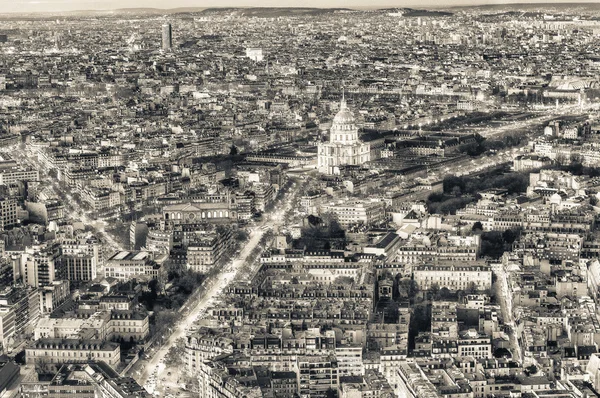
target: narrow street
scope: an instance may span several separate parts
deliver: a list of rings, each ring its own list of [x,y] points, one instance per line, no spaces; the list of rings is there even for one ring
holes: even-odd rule
[[[504,324],[510,327],[510,330],[508,334],[510,341],[510,350],[513,356],[513,359],[519,362],[522,362],[522,351],[516,335],[516,329],[514,321],[512,306],[512,293],[510,290],[508,282],[508,271],[503,267],[502,274],[498,275],[497,284],[497,300],[501,307],[502,317]]]

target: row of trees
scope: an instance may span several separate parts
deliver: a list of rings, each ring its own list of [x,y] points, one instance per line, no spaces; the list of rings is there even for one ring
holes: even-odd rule
[[[296,246],[305,246],[310,248],[327,250],[332,248],[332,242],[334,246],[338,242],[345,243],[345,231],[339,223],[336,216],[330,213],[326,213],[318,217],[310,214],[307,218],[307,224],[302,230],[302,237],[296,242]]]
[[[185,355],[185,344],[186,342],[184,338],[179,338],[175,343],[169,350],[165,356],[164,363],[168,366],[185,366],[183,359]]]
[[[553,166],[551,167],[554,169],[566,171],[572,174],[577,176],[586,175],[592,177],[596,177],[600,176],[600,167],[591,167],[583,165],[583,158],[578,154],[572,154],[570,159],[567,159],[564,155],[559,154],[556,158]]]
[[[477,135],[476,141],[473,143],[465,146],[462,150],[462,152],[474,157],[480,156],[485,153],[515,147],[521,145],[525,138],[523,135],[515,134],[508,134],[499,139],[487,139]]]
[[[506,189],[509,194],[520,193],[526,192],[529,182],[529,178],[528,173],[516,172],[489,174],[476,177],[464,176],[447,176],[443,181],[443,192],[431,193],[427,199],[428,208],[430,213],[439,214],[455,214],[456,211],[477,200],[479,196],[479,192],[492,188],[501,189]]]
[[[172,332],[172,327],[180,321],[183,316],[181,310],[187,300],[194,300],[194,296],[200,294],[201,290],[199,288],[206,279],[210,278],[220,271],[223,265],[230,260],[230,256],[226,255],[221,258],[218,263],[209,274],[205,275],[191,270],[182,265],[169,262],[166,266],[167,279],[153,279],[148,284],[148,290],[142,294],[140,301],[149,310],[155,311],[151,325],[151,334],[166,339]],[[180,364],[185,343],[181,338],[168,352],[166,358],[167,364],[175,365]],[[239,230],[234,233],[234,238],[238,247],[248,239],[248,234],[243,230]],[[171,286],[166,289],[167,283]]]
[[[162,308],[177,310],[181,307],[196,288],[202,283],[205,278],[203,274],[194,271],[177,264],[168,263],[167,268],[167,278],[152,279],[148,284],[148,290],[144,292],[140,298],[140,302],[145,305],[148,310],[153,311],[158,304]],[[165,290],[170,283],[169,292]]]
[[[476,222],[473,227],[473,231],[480,233],[481,243],[480,253],[481,257],[489,257],[495,259],[499,258],[507,251],[511,251],[514,243],[519,239],[522,233],[522,229],[518,228],[508,229],[503,232],[497,231],[490,231],[482,232],[482,226],[480,222]]]
[[[472,125],[476,124],[485,123],[494,120],[498,120],[503,118],[508,114],[504,112],[486,113],[480,112],[475,112],[462,116],[460,116],[440,122],[434,125],[427,128],[432,131],[445,131],[450,130],[467,125]]]
[[[481,191],[494,188],[507,190],[509,194],[520,193],[525,193],[529,185],[529,172],[500,172],[498,173],[486,174],[478,177],[462,176],[447,176],[443,181],[443,192],[447,195],[459,196],[463,194],[477,195]]]

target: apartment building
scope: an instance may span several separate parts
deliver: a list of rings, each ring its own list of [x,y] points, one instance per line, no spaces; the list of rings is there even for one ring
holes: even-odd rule
[[[30,364],[51,363],[55,364],[70,363],[86,363],[90,361],[102,361],[115,368],[120,364],[120,345],[116,343],[97,340],[63,339],[42,338],[30,344],[25,350],[26,363]]]
[[[476,290],[485,290],[491,288],[492,280],[492,270],[488,265],[482,264],[465,265],[441,264],[428,264],[424,265],[415,265],[413,268],[413,277],[421,290],[429,290],[432,285],[436,285],[440,288],[446,288],[452,291],[465,290],[474,284]]]
[[[105,276],[115,278],[121,280],[128,280],[136,278],[148,278],[150,279],[158,277],[160,273],[164,272],[162,265],[168,258],[168,254],[162,254],[156,257],[153,256],[152,253],[145,251],[122,251],[116,253],[107,260],[105,264]]]

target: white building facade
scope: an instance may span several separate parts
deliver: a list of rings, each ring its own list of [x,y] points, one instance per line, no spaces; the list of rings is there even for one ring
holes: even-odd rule
[[[362,165],[370,160],[370,144],[362,142],[358,136],[359,129],[355,122],[355,117],[347,105],[344,97],[341,102],[340,110],[334,118],[330,132],[329,142],[318,143],[318,168],[319,172],[327,174],[339,174],[339,166],[346,165]]]

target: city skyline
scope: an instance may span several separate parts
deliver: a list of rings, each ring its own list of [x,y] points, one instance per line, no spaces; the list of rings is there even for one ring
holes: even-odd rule
[[[168,3],[168,8],[163,1],[155,0],[128,0],[122,1],[104,0],[22,0],[3,5],[0,9],[7,13],[27,13],[50,12],[54,13],[80,11],[108,11],[132,8],[145,8],[168,9],[192,7],[196,8],[213,7],[290,7],[288,2],[280,0],[228,0],[224,1],[210,0],[176,0]],[[325,4],[315,0],[310,0],[299,6],[291,6],[292,7],[341,8],[363,8],[404,7],[439,8],[462,6],[531,4],[538,4],[542,5],[571,3],[576,4],[595,4],[594,0],[530,0],[526,1],[518,0],[449,0],[441,2],[437,0],[380,0],[375,4],[371,4],[367,1],[361,0],[331,0]]]
[[[0,390],[2,397],[101,398],[600,398],[600,3],[524,3],[477,0],[372,0],[332,0],[289,8],[282,0],[195,0],[13,0],[3,0],[0,34]]]

